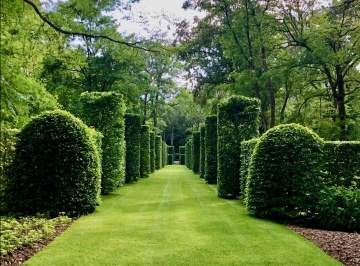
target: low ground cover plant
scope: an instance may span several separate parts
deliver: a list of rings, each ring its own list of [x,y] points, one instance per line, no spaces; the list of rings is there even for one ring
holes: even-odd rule
[[[11,217],[4,216],[0,217],[0,246],[1,256],[5,256],[17,249],[18,249],[25,245],[32,246],[43,240],[50,238],[54,234],[57,227],[61,227],[62,228],[67,227],[71,224],[72,219],[64,215],[61,215],[55,218],[50,219],[35,217],[24,217],[16,219]]]

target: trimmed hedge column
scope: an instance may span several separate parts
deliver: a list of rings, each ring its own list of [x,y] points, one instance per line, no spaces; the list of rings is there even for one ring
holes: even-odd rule
[[[152,174],[155,170],[156,169],[155,164],[155,160],[156,156],[155,151],[155,134],[154,132],[150,132],[150,169]]]
[[[100,203],[101,163],[98,149],[94,141],[94,133],[79,119],[67,112],[58,110],[53,112],[46,112],[30,121],[21,131],[16,146],[15,156],[9,172],[5,198],[7,203],[8,211],[15,215],[32,215],[49,213],[53,217],[58,216],[60,212],[64,212],[71,217],[92,212]]]
[[[199,174],[200,164],[200,132],[198,131],[194,132],[193,133],[193,167],[192,169],[195,174]]]
[[[237,198],[240,194],[240,149],[241,141],[250,139],[254,137],[258,136],[259,118],[259,101],[256,99],[240,96],[236,97],[232,97],[226,102],[218,104],[218,188],[218,196],[224,197]]]
[[[315,209],[319,201],[321,187],[322,182],[319,177],[321,172],[322,148],[323,140],[310,130],[302,126],[295,124],[288,124],[275,127],[269,130],[260,138],[258,143],[255,147],[250,164],[247,185],[248,192],[247,197],[247,207],[250,212],[259,217],[263,217],[288,222],[304,222],[315,215]]]
[[[125,130],[126,152],[126,172],[125,179],[126,183],[132,183],[137,181],[140,177],[140,141],[141,123],[141,119],[140,115],[136,114],[125,114]]]
[[[162,143],[162,167],[165,167],[167,164],[167,154],[168,156],[167,149],[167,145],[163,140]]]
[[[142,125],[141,128],[140,152],[140,177],[149,177],[150,171],[151,173],[150,166],[150,129],[148,125]]]
[[[94,128],[103,134],[102,147],[102,180],[101,185],[102,193],[106,194],[114,190],[125,183],[125,147],[124,132],[125,130],[123,114],[124,116],[124,107],[122,95],[114,92],[85,92],[80,95],[81,108],[80,112],[82,120],[89,126]]]
[[[168,160],[168,165],[172,165],[174,161],[174,146],[168,146],[168,158],[167,156]]]
[[[180,159],[180,163],[181,165],[185,165],[185,160],[186,162],[185,158],[186,150],[186,146],[180,146],[179,149]]]
[[[205,127],[204,125],[200,127],[200,155],[199,170],[199,174],[200,178],[204,178],[205,174]]]
[[[258,143],[259,139],[255,138],[253,139],[241,142],[241,152],[240,156],[241,162],[240,172],[241,180],[240,188],[241,192],[241,195],[245,203],[246,201],[246,186],[249,169],[249,167],[252,155],[256,145]]]
[[[161,136],[155,136],[155,169],[158,170],[162,168],[162,141]]]
[[[217,126],[217,117],[215,114],[214,116],[210,116],[206,117],[205,124],[205,150],[206,148],[205,155],[205,172],[204,179],[205,177],[205,182],[209,184],[216,184],[217,182]]]

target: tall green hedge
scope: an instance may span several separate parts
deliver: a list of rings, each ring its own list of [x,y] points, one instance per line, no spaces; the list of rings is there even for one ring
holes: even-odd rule
[[[302,126],[295,124],[287,124],[278,126],[267,131],[259,140],[253,152],[252,158],[250,163],[247,184],[247,207],[250,212],[259,217],[265,217],[275,220],[296,222],[303,222],[312,218],[315,214],[316,205],[319,201],[320,192],[323,185],[319,176],[321,172],[321,162],[323,142],[317,135],[310,130]]]
[[[142,125],[141,128],[140,152],[140,177],[148,177],[151,171],[150,166],[150,129],[148,125]]]
[[[205,125],[202,125],[200,128],[200,155],[199,170],[199,174],[200,178],[204,178],[205,174]]]
[[[360,186],[360,141],[344,141],[342,142],[338,141],[334,142],[328,141],[324,145],[324,156],[322,176],[323,176],[325,184],[328,186],[341,186],[350,187],[356,183]]]
[[[190,169],[189,158],[189,142],[190,141],[186,142],[185,147],[185,163],[186,167]]]
[[[101,163],[98,149],[94,141],[94,135],[82,121],[67,112],[58,110],[44,113],[30,121],[20,132],[14,159],[9,171],[7,187],[5,191],[8,211],[16,215],[34,215],[41,213],[56,216],[61,212],[65,212],[69,216],[84,214],[94,211],[95,207],[100,204],[101,180]]]
[[[193,165],[192,169],[195,174],[199,174],[200,168],[200,132],[198,131],[194,132],[193,133],[193,144],[192,159]]]
[[[184,146],[180,146],[179,149],[180,159],[180,163],[181,165],[185,165],[185,161],[186,161],[185,157],[186,151],[186,147]]]
[[[122,95],[114,92],[83,92],[80,97],[81,106],[80,115],[82,119],[88,126],[93,127],[103,134],[102,147],[102,179],[101,186],[103,195],[113,191],[125,182],[125,145],[124,134],[125,130],[123,114],[124,116],[124,105]]]
[[[140,143],[141,123],[141,119],[140,115],[136,114],[129,114],[129,113],[124,116],[125,120],[125,130],[126,152],[126,170],[125,179],[126,183],[132,183],[137,181],[140,177]]]
[[[155,134],[154,132],[150,132],[150,169],[152,174],[155,170],[156,169],[155,164],[155,160],[156,156],[155,151]]]
[[[241,142],[241,151],[240,155],[241,163],[240,172],[241,180],[240,185],[241,195],[245,202],[246,200],[246,187],[247,179],[251,157],[255,148],[256,144],[258,143],[259,139],[255,138],[250,140],[244,141]]]
[[[217,164],[218,166],[217,159],[217,115],[212,115],[214,116],[210,116],[206,117],[205,122],[205,147],[206,151],[205,152],[205,172],[204,179],[205,177],[205,182],[209,184],[216,184],[217,182],[217,173],[218,169]]]
[[[229,100],[218,105],[218,151],[218,196],[234,198],[240,196],[240,149],[241,141],[250,139],[254,137],[258,136],[259,120],[259,101],[256,99],[239,96],[230,98]]]
[[[174,150],[175,152],[174,146],[168,146],[168,157],[167,155],[168,161],[168,165],[172,165],[174,162],[174,156],[175,158]]]
[[[162,167],[165,167],[167,164],[167,145],[163,140],[162,145]]]
[[[162,168],[162,141],[161,136],[155,136],[155,169],[158,170]]]

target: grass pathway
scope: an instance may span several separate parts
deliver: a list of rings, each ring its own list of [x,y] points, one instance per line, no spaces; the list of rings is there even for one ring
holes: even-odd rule
[[[250,217],[244,207],[239,201],[221,199],[216,196],[216,186],[208,185],[184,166],[173,165],[156,172],[146,179],[141,179],[138,183],[124,186],[116,192],[103,198],[102,206],[94,213],[78,219],[69,229],[42,251],[30,259],[25,265],[47,266],[84,265],[88,266],[115,265],[199,265],[203,266],[214,265],[325,265],[341,265],[314,245],[283,226]]]

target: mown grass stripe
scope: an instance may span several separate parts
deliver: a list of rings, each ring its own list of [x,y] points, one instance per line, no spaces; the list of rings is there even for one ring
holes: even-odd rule
[[[101,207],[93,214],[80,218],[65,232],[42,251],[29,260],[25,265],[132,265],[322,265],[341,265],[310,242],[283,226],[267,221],[257,219],[250,216],[240,201],[223,199],[216,196],[215,185],[206,185],[203,180],[182,165],[171,165],[134,184],[127,185],[110,195],[104,196]]]

